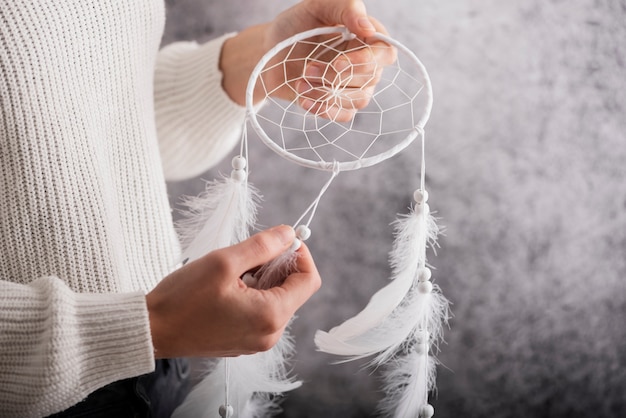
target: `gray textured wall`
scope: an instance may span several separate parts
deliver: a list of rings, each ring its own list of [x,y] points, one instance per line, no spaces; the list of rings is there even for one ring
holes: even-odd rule
[[[367,2],[369,11],[385,24],[393,36],[414,50],[429,70],[435,91],[435,105],[427,130],[428,181],[432,208],[437,210],[447,229],[439,255],[432,259],[439,285],[452,301],[455,316],[440,358],[447,368],[440,368],[435,406],[439,417],[626,417],[626,23],[626,0],[528,0],[500,1],[374,0]],[[360,370],[358,364],[329,366],[330,357],[314,351],[312,337],[317,328],[327,329],[360,310],[374,291],[384,284],[388,273],[386,258],[393,237],[389,224],[410,202],[419,150],[415,147],[384,165],[341,175],[322,201],[309,242],[325,281],[323,288],[301,311],[293,328],[298,340],[297,372],[307,383],[285,401],[285,417],[370,417],[379,396],[377,374]],[[168,0],[169,12],[164,44],[179,39],[205,40],[268,19],[294,1],[212,0]],[[265,195],[262,224],[293,223],[327,177],[287,164],[253,141],[251,152],[252,180]],[[196,194],[203,186],[200,180],[169,185],[173,205],[181,194]],[[219,168],[203,176],[211,179]]]

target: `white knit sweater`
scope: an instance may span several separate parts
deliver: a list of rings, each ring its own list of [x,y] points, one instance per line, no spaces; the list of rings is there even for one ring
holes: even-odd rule
[[[176,43],[157,52],[165,20],[162,1],[69,0],[0,0],[0,417],[37,417],[64,410],[104,384],[153,371],[154,359],[144,294],[175,266],[179,251],[166,193],[165,178],[182,179],[199,174],[225,155],[237,140],[245,112],[222,92],[218,62],[222,39],[200,46],[193,43]]]

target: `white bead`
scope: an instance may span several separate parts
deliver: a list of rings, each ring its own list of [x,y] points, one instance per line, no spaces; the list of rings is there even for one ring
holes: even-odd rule
[[[235,156],[232,160],[231,162],[233,169],[238,170],[242,170],[247,166],[247,162],[245,158],[241,156]]]
[[[418,278],[419,282],[425,282],[430,280],[432,276],[432,272],[429,268],[425,267],[418,271]]]
[[[421,204],[426,202],[427,201],[429,196],[427,191],[426,190],[422,191],[421,189],[416,189],[413,195],[414,200],[417,204]]]
[[[418,285],[418,289],[420,293],[427,294],[432,292],[433,286],[431,282],[430,281],[427,281],[423,282],[419,282]]]
[[[296,251],[301,247],[302,243],[297,237],[293,242],[290,248],[290,251]]]
[[[254,288],[258,285],[258,280],[252,273],[248,272],[242,276],[243,283],[247,285],[246,286]]]
[[[220,417],[225,418],[231,418],[234,414],[234,410],[232,406],[230,405],[220,405],[218,412],[219,412]]]
[[[300,240],[305,241],[311,236],[311,230],[305,225],[299,225],[295,230],[296,235]]]
[[[247,172],[244,170],[238,169],[236,169],[231,171],[231,178],[237,182],[241,182],[240,183],[245,181],[247,177]]]
[[[421,408],[420,417],[421,418],[429,418],[433,417],[434,413],[434,409],[432,405],[428,404],[426,404]]]

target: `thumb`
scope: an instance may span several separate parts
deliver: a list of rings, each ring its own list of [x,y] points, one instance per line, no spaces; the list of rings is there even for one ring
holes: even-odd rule
[[[264,264],[277,257],[289,248],[295,239],[295,233],[292,227],[285,225],[280,225],[258,233],[244,241],[232,246],[219,250],[232,264],[237,270],[236,272],[239,276],[247,271]]]
[[[367,15],[365,6],[360,0],[355,2],[350,2],[351,6],[344,9],[342,13],[340,22],[345,26],[353,33],[362,38],[366,38],[372,35],[376,32],[375,26]]]
[[[376,30],[372,22],[368,17],[365,5],[362,0],[345,0],[341,1],[333,0],[328,1],[311,1],[308,3],[312,9],[312,14],[325,24],[332,25],[342,24],[348,28],[351,32],[362,38],[365,38],[374,34]]]

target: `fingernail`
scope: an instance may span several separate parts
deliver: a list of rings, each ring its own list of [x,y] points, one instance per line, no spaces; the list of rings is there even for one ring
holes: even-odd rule
[[[295,237],[295,233],[294,229],[290,226],[286,225],[281,225],[271,228],[272,232],[276,233],[280,239],[281,243],[285,245],[290,244],[294,241]]]
[[[358,19],[357,22],[360,28],[364,30],[375,30],[375,28],[371,22],[367,17],[362,17]]]

